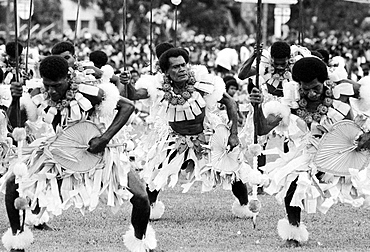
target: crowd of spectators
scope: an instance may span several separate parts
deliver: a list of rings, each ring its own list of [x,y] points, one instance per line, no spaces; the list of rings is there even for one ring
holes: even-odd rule
[[[153,65],[156,60],[154,50],[152,54],[150,48],[149,41],[133,37],[127,38],[124,44],[121,37],[117,36],[113,36],[107,39],[102,39],[96,36],[92,36],[88,38],[82,38],[77,41],[72,41],[76,47],[76,55],[79,61],[88,61],[90,53],[97,50],[102,50],[108,55],[108,62],[115,70],[117,74],[123,70],[129,70],[137,76],[148,72],[154,68],[149,68],[151,61]],[[224,74],[215,65],[227,61],[228,67],[220,67],[230,74],[236,74],[242,63],[249,58],[255,47],[255,40],[253,36],[244,36],[243,38],[227,42],[224,37],[209,39],[205,39],[202,41],[177,41],[178,46],[185,48],[190,52],[190,64],[201,64],[206,65],[210,72],[214,72],[218,74]],[[303,45],[313,52],[322,49],[328,50],[330,59],[340,55],[344,59],[349,78],[357,81],[364,76],[368,74],[370,66],[370,40],[366,40],[366,33],[359,37],[355,37],[351,33],[347,32],[332,31],[328,33],[320,33],[318,38],[305,38]],[[50,54],[50,50],[54,44],[61,40],[50,37],[42,40],[32,40],[30,43],[29,55],[36,61]],[[242,86],[234,97],[243,97]],[[286,41],[291,44],[294,44],[295,40],[288,37]],[[4,39],[0,38],[0,45],[8,42]],[[271,45],[273,41],[267,41],[264,47]],[[222,50],[229,50],[221,58]],[[122,57],[125,50],[126,57]],[[231,52],[235,50],[235,57]],[[154,43],[151,48],[155,48]],[[225,57],[230,58],[225,61]]]

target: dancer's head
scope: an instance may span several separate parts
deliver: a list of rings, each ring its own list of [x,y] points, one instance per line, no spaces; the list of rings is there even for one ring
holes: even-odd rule
[[[52,55],[58,55],[62,57],[66,60],[67,60],[69,66],[72,67],[74,66],[75,62],[75,50],[74,46],[71,42],[67,41],[62,41],[60,42],[59,42],[53,46],[51,51]]]
[[[323,61],[315,57],[306,57],[299,60],[294,64],[292,72],[293,78],[295,81],[299,82],[306,98],[313,101],[320,99],[324,91],[324,83],[328,78],[328,74],[326,65]]]
[[[39,67],[41,77],[42,77],[45,90],[53,101],[58,101],[64,98],[66,94],[66,92],[69,88],[68,75],[68,70],[69,66],[66,60],[60,56],[54,55],[44,58],[40,64],[40,69]]]
[[[271,47],[270,52],[271,57],[273,66],[276,72],[280,72],[284,71],[288,67],[291,51],[289,44],[283,41],[278,41],[273,43]]]
[[[159,64],[162,72],[165,73],[168,78],[175,82],[183,82],[187,81],[189,77],[187,64],[189,61],[189,56],[188,52],[184,49],[180,48],[172,48],[164,52],[159,59]]]

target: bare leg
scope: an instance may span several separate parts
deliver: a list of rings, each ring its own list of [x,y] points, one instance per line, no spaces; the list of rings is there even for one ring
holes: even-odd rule
[[[287,192],[286,196],[284,200],[285,202],[285,206],[289,223],[293,226],[299,227],[298,226],[300,225],[301,209],[300,207],[292,206],[290,206],[290,204],[297,186],[296,181],[297,183],[297,178],[296,180],[292,182]]]
[[[20,220],[20,212],[19,210],[15,208],[14,203],[15,199],[19,197],[19,194],[17,190],[19,185],[15,183],[15,176],[11,176],[6,182],[6,188],[5,199],[6,209],[8,216],[11,228],[13,235],[16,235],[18,231],[20,231],[21,227]]]
[[[131,222],[134,228],[135,234],[135,238],[142,239],[146,232],[147,226],[149,221],[150,211],[150,206],[147,192],[146,191],[145,184],[138,176],[134,171],[130,171],[128,175],[128,186],[130,191],[133,195],[130,201],[133,205],[131,218]]]
[[[150,191],[147,185],[146,189],[148,196],[150,204],[150,205],[156,202],[157,200],[158,195],[160,191],[156,190],[152,191]]]
[[[151,212],[148,196],[146,189],[145,183],[139,178],[135,171],[131,170],[128,174],[128,187],[130,191],[133,195],[130,201],[133,205],[131,217],[131,221],[132,227],[128,230],[124,236],[124,241],[125,245],[129,251],[133,251],[137,252],[152,251],[157,246],[157,242],[155,237],[155,233],[149,222],[150,210]]]
[[[232,191],[234,195],[239,201],[240,205],[247,205],[248,201],[248,190],[246,184],[245,184],[241,181],[235,181],[232,185]]]
[[[2,241],[5,248],[10,251],[14,251],[24,252],[26,248],[32,244],[33,240],[33,235],[31,231],[26,226],[22,227],[21,217],[20,215],[20,211],[23,211],[23,214],[26,214],[24,210],[16,209],[15,204],[15,200],[19,197],[18,188],[18,184],[15,183],[15,177],[13,174],[6,182],[5,203],[6,209],[10,224],[10,228],[5,232],[2,238]]]
[[[285,247],[296,247],[300,246],[300,243],[308,240],[308,233],[305,225],[301,223],[301,211],[300,207],[290,205],[295,192],[297,187],[297,183],[298,177],[290,185],[284,200],[285,202],[285,206],[287,215],[287,219],[283,219],[279,220],[278,225],[278,230],[279,236],[286,242],[282,245]]]

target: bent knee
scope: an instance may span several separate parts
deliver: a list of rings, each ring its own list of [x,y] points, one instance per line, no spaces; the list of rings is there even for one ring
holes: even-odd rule
[[[149,206],[149,198],[147,193],[145,192],[147,191],[140,191],[142,192],[135,193],[131,199],[130,201],[134,204],[142,206]]]

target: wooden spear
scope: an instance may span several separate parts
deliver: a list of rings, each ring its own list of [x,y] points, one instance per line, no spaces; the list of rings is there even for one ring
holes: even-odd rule
[[[256,63],[256,75],[255,86],[260,90],[259,79],[259,73],[261,57],[261,42],[262,38],[261,19],[261,12],[262,0],[258,0],[257,7],[257,15],[256,48],[257,52]],[[256,228],[256,219],[261,207],[261,204],[257,197],[257,189],[258,189],[257,185],[252,185],[252,195],[249,201],[249,209],[253,214],[252,222],[253,220],[253,227]],[[254,144],[257,145],[258,143],[258,124],[259,116],[258,111],[260,104],[253,104],[254,110],[253,118],[254,124]],[[253,169],[258,169],[258,155],[254,153],[253,160]]]
[[[153,31],[153,1],[151,0],[150,3],[150,30],[149,28],[150,36],[150,41],[149,45],[150,53],[150,74],[154,73],[153,72],[152,70],[153,56],[152,43],[153,45],[153,34],[152,29]]]
[[[26,50],[25,67],[25,71],[28,77],[28,58],[30,42],[31,26],[32,9],[33,7],[33,0],[30,0],[30,7],[29,11],[28,28],[27,39]]]
[[[123,58],[123,63],[124,71],[128,70],[127,69],[126,62],[126,35],[127,17],[127,2],[128,1],[124,0],[123,5],[123,44],[122,48]]]
[[[77,10],[75,24],[75,28],[74,41],[74,45],[76,48],[77,42],[77,32],[79,20],[79,14],[81,2],[82,1],[78,0]]]

